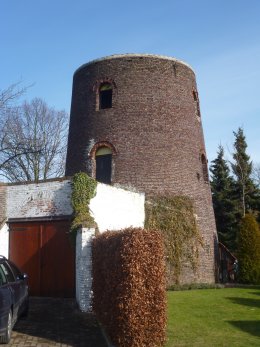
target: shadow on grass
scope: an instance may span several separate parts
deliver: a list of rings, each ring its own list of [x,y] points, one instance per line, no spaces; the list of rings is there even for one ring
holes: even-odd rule
[[[260,296],[260,291],[258,292],[253,292],[249,294],[251,294],[255,295]]]
[[[231,325],[232,325],[236,328],[241,330],[254,336],[260,337],[260,320],[254,320],[252,321],[226,321]]]
[[[235,297],[228,297],[230,298],[226,298],[235,304],[238,304],[251,307],[260,308],[260,299],[243,298]]]

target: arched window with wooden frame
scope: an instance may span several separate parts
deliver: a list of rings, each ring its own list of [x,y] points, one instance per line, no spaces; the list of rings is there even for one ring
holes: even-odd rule
[[[102,183],[108,184],[112,184],[114,167],[114,163],[113,160],[116,155],[116,151],[113,145],[110,143],[106,141],[102,141],[95,144],[91,150],[89,154],[89,156],[92,160],[92,177],[96,179],[98,181]]]
[[[112,172],[112,150],[108,147],[100,147],[96,152],[95,156],[96,166],[96,180],[103,183],[110,184],[111,184]]]

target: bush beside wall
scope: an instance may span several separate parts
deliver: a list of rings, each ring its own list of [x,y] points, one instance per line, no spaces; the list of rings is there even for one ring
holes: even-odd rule
[[[93,307],[95,314],[113,343],[118,347],[145,347],[143,346],[155,347],[162,346],[165,340],[166,313],[165,273],[164,250],[162,237],[160,232],[156,231],[149,231],[141,229],[126,229],[122,231],[112,232],[107,232],[98,236],[93,242]]]
[[[238,241],[238,251],[239,277],[239,282],[246,284],[260,284],[260,230],[257,222],[255,218],[252,214],[246,214],[241,221],[240,226]]]

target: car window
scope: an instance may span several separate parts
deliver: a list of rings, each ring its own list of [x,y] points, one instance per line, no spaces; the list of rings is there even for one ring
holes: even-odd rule
[[[11,270],[6,263],[4,263],[0,265],[5,275],[5,278],[6,276],[8,282],[15,282],[15,278]]]
[[[14,264],[9,261],[8,260],[8,264],[12,271],[16,279],[18,279],[19,276],[21,276],[21,272],[20,271]]]
[[[0,264],[0,286],[6,284],[7,282],[4,272],[1,266],[3,264]]]

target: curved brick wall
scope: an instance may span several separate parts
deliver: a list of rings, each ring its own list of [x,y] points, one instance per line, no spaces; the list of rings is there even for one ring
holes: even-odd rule
[[[194,199],[199,226],[204,236],[205,246],[202,252],[202,264],[199,273],[194,277],[187,271],[183,271],[183,282],[197,281],[202,282],[214,282],[214,243],[215,225],[209,183],[205,181],[207,171],[204,164],[204,175],[202,157],[206,158],[205,148],[199,108],[196,80],[193,70],[186,64],[173,58],[151,55],[143,55],[127,54],[107,57],[93,61],[80,67],[74,74],[70,124],[66,169],[66,175],[71,175],[79,171],[87,171],[91,176],[95,175],[95,170],[93,156],[94,150],[98,143],[107,143],[113,145],[113,160],[112,183],[142,191],[148,195],[169,193],[179,195],[187,195]],[[98,89],[101,83],[108,81],[113,85],[113,108],[98,110]]]

